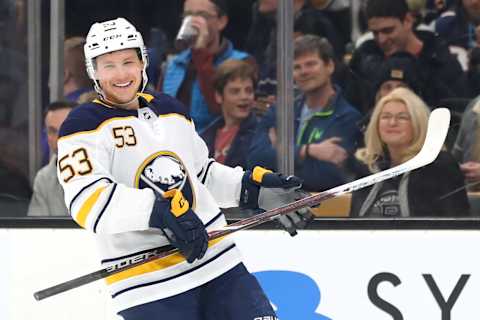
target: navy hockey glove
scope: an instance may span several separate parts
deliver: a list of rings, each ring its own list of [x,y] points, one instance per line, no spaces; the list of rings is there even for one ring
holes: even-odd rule
[[[240,200],[240,207],[244,209],[255,209],[260,208],[266,210],[274,209],[302,198],[306,195],[297,189],[301,188],[303,180],[295,176],[285,176],[257,166],[251,171],[246,171],[242,180],[242,188]],[[296,229],[305,227],[313,218],[313,216],[308,208],[280,216],[277,219],[292,237],[297,234]]]
[[[256,209],[259,207],[258,200],[261,187],[268,188],[297,189],[301,187],[303,182],[301,179],[295,176],[285,176],[279,173],[275,173],[257,165],[252,171],[248,170],[243,174],[240,201],[239,205],[243,209]]]
[[[188,202],[184,197],[181,191],[173,189],[164,193],[163,197],[157,193],[149,223],[151,227],[159,228],[162,230],[173,246],[179,249],[186,258],[189,263],[193,262],[197,259],[201,259],[204,255],[208,247],[208,235],[202,222],[195,213],[191,210]]]

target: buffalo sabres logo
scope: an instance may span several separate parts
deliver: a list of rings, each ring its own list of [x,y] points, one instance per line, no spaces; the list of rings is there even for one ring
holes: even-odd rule
[[[176,189],[181,190],[186,199],[187,199],[191,205],[193,202],[193,194],[190,180],[188,176],[188,173],[183,163],[177,158],[175,154],[169,152],[167,153],[159,153],[154,155],[147,160],[139,171],[152,182],[165,192],[172,189]],[[140,189],[148,187],[141,179],[137,179],[137,185]]]

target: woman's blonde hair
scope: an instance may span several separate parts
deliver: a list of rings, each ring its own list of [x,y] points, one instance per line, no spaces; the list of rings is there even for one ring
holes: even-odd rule
[[[424,101],[412,91],[406,88],[401,87],[395,89],[377,102],[375,106],[365,134],[365,144],[366,148],[360,154],[362,159],[372,171],[379,171],[377,161],[381,158],[385,158],[386,146],[381,140],[378,128],[379,119],[384,107],[388,102],[397,101],[405,105],[410,116],[413,130],[413,141],[403,152],[402,162],[407,161],[418,153],[422,147],[425,139],[430,111]]]

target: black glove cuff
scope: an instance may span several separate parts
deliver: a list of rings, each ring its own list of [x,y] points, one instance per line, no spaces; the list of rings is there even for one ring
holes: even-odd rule
[[[240,198],[239,204],[240,208],[245,209],[254,209],[258,208],[258,199],[260,190],[260,186],[256,184],[252,181],[251,176],[252,172],[248,170],[243,174]]]

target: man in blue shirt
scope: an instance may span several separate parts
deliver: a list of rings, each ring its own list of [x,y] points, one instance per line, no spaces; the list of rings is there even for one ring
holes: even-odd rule
[[[170,60],[166,67],[166,71],[162,80],[161,91],[175,97],[189,107],[190,114],[195,124],[197,132],[202,133],[204,128],[221,115],[221,106],[216,102],[213,87],[213,79],[216,67],[227,59],[243,60],[247,59],[254,60],[247,53],[235,50],[231,42],[221,35],[228,22],[227,5],[227,0],[185,0],[183,17],[191,16],[191,25],[198,33],[196,40],[192,47],[181,52]]]
[[[313,191],[321,191],[346,182],[348,175],[346,171],[349,156],[353,154],[361,137],[357,123],[361,117],[360,113],[344,98],[339,87],[332,83],[332,75],[335,69],[334,54],[332,47],[326,39],[311,35],[307,35],[298,38],[295,42],[294,55],[294,70],[293,74],[296,85],[302,93],[295,101],[294,107],[295,111],[295,174],[304,180],[304,188]],[[277,136],[275,125],[277,107],[273,106],[259,124],[250,148],[248,166],[261,165],[268,168],[276,168],[277,158],[276,150]]]

